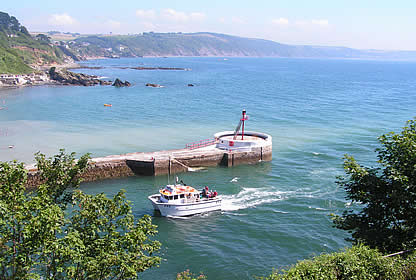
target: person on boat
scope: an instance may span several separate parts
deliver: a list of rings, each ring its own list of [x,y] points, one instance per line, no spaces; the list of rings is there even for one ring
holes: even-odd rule
[[[215,191],[210,191],[208,194],[208,198],[215,198],[216,197],[218,193]]]
[[[208,199],[209,195],[209,190],[208,186],[204,186],[206,187],[202,190],[202,197],[207,197]]]

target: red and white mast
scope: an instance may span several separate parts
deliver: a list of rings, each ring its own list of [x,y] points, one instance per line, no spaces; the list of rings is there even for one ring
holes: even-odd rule
[[[240,120],[238,125],[235,130],[233,139],[236,140],[237,138],[238,133],[242,125],[242,136],[241,140],[244,140],[244,123],[247,119],[248,121],[248,115],[246,115],[246,111],[244,109],[242,112],[242,118]]]
[[[240,121],[242,122],[242,136],[241,140],[244,140],[244,123],[247,119],[248,121],[248,116],[246,114],[246,110],[243,110],[242,113],[242,117]]]

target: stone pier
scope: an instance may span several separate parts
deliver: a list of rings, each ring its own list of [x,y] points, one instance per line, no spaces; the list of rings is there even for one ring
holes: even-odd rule
[[[153,176],[186,172],[190,168],[214,166],[223,166],[230,167],[243,164],[254,164],[263,161],[272,161],[272,140],[270,135],[256,132],[245,132],[246,140],[229,140],[233,132],[224,132],[215,134],[215,138],[207,145],[200,145],[191,146],[185,149],[160,151],[154,152],[140,152],[121,155],[114,155],[96,158],[92,158],[87,169],[82,175],[84,182],[87,182],[111,178],[116,178],[136,175],[149,176]],[[39,177],[37,171],[33,167],[29,170],[28,185],[33,187],[39,184]]]

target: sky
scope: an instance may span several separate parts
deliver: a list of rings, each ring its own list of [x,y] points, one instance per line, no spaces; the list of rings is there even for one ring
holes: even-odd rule
[[[259,38],[287,44],[302,45],[342,46],[360,49],[399,50],[416,50],[416,0],[249,0],[130,0],[107,1],[85,0],[55,1],[45,0],[31,0],[9,1],[3,0],[0,10],[14,16],[31,32],[42,32],[54,30],[66,32],[76,32],[84,34],[134,34],[145,32],[213,32],[252,38]]]

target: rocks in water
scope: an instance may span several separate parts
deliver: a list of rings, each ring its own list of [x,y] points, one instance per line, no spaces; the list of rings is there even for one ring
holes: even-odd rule
[[[128,69],[143,70],[185,70],[183,71],[189,70],[185,68],[169,67],[131,67]]]
[[[102,85],[110,85],[113,83],[111,81],[99,80],[99,84]]]
[[[49,71],[49,75],[50,79],[65,85],[80,85],[84,86],[105,85],[109,85],[112,83],[109,81],[105,81],[98,79],[98,77],[93,75],[89,75],[80,73],[76,73],[63,69],[57,72],[55,67],[51,67]]]
[[[119,87],[127,87],[132,86],[130,85],[132,84],[127,81],[124,82],[124,83],[119,79],[117,78],[112,85],[112,86]]]
[[[155,87],[159,88],[160,87],[164,87],[158,84],[147,83],[146,86],[149,87]]]

